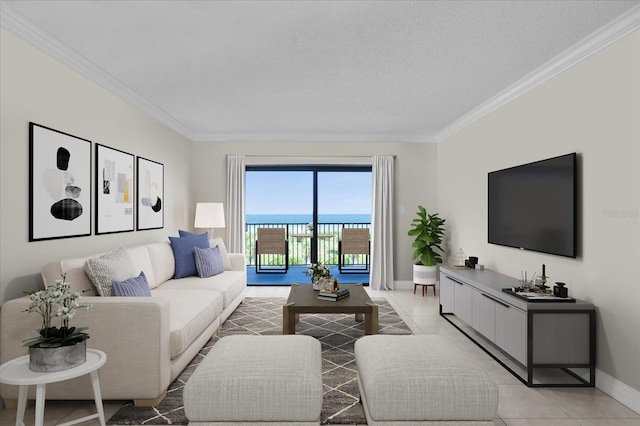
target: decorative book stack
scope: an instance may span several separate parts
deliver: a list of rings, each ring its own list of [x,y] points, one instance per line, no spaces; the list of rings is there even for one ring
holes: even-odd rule
[[[320,290],[318,298],[321,300],[327,300],[336,301],[344,298],[349,296],[349,290],[348,288],[344,288],[335,292],[324,290]]]

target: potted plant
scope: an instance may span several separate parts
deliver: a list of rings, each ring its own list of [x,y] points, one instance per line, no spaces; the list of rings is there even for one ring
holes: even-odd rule
[[[87,327],[70,327],[69,322],[75,315],[77,309],[84,308],[89,309],[92,305],[79,303],[80,293],[72,291],[64,273],[59,280],[44,289],[30,294],[31,303],[24,312],[36,312],[42,316],[42,325],[38,336],[26,340],[24,345],[29,347],[30,364],[29,368],[34,371],[40,371],[49,372],[65,370],[80,365],[86,361],[86,340],[90,337],[85,331]],[[61,319],[60,327],[52,326],[52,320],[55,316]]]
[[[441,247],[444,230],[445,219],[440,218],[438,214],[429,214],[423,206],[418,206],[417,218],[413,219],[408,235],[414,237],[414,241],[412,245],[415,249],[413,254],[413,258],[418,260],[414,266],[414,270],[413,274],[414,284],[431,285],[435,285],[437,274],[437,264],[442,263],[442,255],[445,251]]]

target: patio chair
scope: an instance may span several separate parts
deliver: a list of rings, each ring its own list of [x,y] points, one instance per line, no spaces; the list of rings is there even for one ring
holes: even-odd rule
[[[343,228],[341,238],[338,244],[339,255],[338,258],[338,269],[341,274],[356,273],[369,273],[370,251],[369,228]],[[345,265],[343,257],[347,255],[365,255],[366,259],[364,264],[357,264]]]
[[[257,228],[257,238],[255,243],[256,251],[256,273],[287,273],[289,265],[288,241],[286,238],[286,232],[284,228]],[[261,255],[283,255],[285,262],[283,267],[265,266],[261,264]]]

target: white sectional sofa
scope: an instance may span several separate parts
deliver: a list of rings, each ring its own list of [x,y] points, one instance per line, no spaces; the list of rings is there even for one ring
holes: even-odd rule
[[[137,269],[144,272],[150,287],[151,297],[99,297],[84,269],[87,259],[100,255],[63,260],[46,265],[41,269],[44,283],[51,284],[64,273],[74,291],[85,291],[81,301],[94,305],[91,309],[78,311],[70,325],[88,327],[90,338],[87,342],[88,347],[99,349],[107,353],[107,361],[100,371],[100,381],[103,400],[133,400],[139,406],[156,405],[165,395],[168,387],[243,300],[246,287],[246,268],[244,254],[228,253],[229,266],[220,274],[206,278],[196,276],[174,279],[174,255],[169,241],[125,248]],[[22,312],[30,303],[28,296],[4,302],[0,314],[0,363],[29,353],[22,341],[36,335],[41,325],[41,316]],[[89,380],[80,378],[47,386],[47,399],[89,399],[92,394]],[[18,396],[18,386],[1,385],[0,395],[9,407]]]

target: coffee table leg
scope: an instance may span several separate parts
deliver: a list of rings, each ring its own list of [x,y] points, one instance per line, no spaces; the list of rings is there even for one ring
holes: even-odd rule
[[[371,308],[371,312],[365,314],[365,334],[368,335],[377,334],[379,326],[378,325],[378,305],[374,304],[368,304]]]
[[[294,314],[290,308],[294,304],[292,303],[283,305],[283,334],[295,334],[295,328],[296,314]]]
[[[95,404],[98,416],[101,426],[105,426],[106,424],[104,414],[103,406],[99,381],[98,371],[94,370],[90,374],[94,395]]]
[[[355,320],[358,321],[363,321],[364,317],[363,319],[363,314],[361,313],[356,313],[355,316]]]
[[[42,426],[44,422],[43,423],[44,417],[45,400],[46,388],[46,384],[36,384],[36,396],[35,419],[35,426]]]
[[[17,410],[16,415],[16,426],[24,426],[24,417],[26,406],[28,389],[28,385],[20,385],[19,388],[19,394]]]

